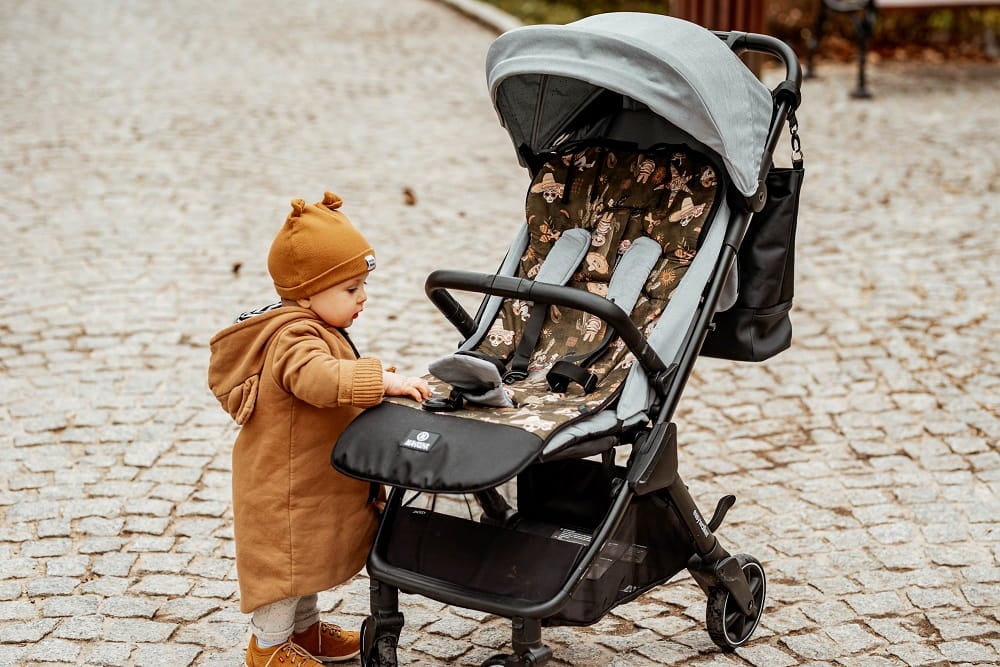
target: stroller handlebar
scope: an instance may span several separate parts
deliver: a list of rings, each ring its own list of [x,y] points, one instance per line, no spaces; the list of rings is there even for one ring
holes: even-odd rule
[[[794,113],[801,103],[802,69],[794,50],[783,41],[774,37],[757,33],[714,31],[715,35],[724,41],[737,54],[752,52],[768,54],[782,62],[785,68],[785,79],[772,89],[774,110],[765,145],[765,153],[766,159],[762,162],[759,174],[759,185],[758,194],[764,196],[757,198],[757,204],[762,206],[765,195],[764,183],[771,167],[772,157],[782,131],[789,117],[794,118]],[[756,212],[760,209],[750,205]]]
[[[723,41],[736,53],[752,52],[768,54],[780,60],[784,66],[786,72],[784,81],[775,88],[774,92],[777,97],[788,96],[788,102],[792,110],[798,107],[801,97],[802,74],[801,65],[793,49],[786,42],[771,36],[762,34],[732,31],[713,31]]]
[[[611,326],[635,356],[644,369],[654,378],[662,375],[668,371],[667,366],[630,319],[628,314],[612,301],[583,290],[521,278],[457,270],[438,270],[431,273],[425,281],[425,291],[428,297],[466,338],[472,336],[478,328],[475,321],[447,290],[452,289],[568,307],[587,312],[600,318]]]

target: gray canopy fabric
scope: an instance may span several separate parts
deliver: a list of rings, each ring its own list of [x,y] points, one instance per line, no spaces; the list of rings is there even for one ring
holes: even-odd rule
[[[524,26],[507,32],[496,39],[487,53],[487,81],[495,109],[517,148],[525,145],[535,152],[552,148],[570,121],[606,89],[636,100],[684,131],[719,155],[737,189],[747,197],[756,193],[772,110],[771,93],[720,38],[696,24],[662,15],[622,12],[595,15],[563,26],[547,25]]]

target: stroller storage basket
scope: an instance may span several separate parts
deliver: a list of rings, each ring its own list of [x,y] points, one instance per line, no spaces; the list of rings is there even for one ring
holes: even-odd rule
[[[571,459],[530,466],[518,476],[519,520],[514,527],[506,528],[427,510],[404,507],[386,517],[384,529],[392,535],[387,544],[378,544],[375,573],[382,569],[407,571],[480,594],[539,604],[556,597],[610,507],[610,495],[614,478],[600,462]],[[586,625],[598,621],[608,610],[669,579],[685,567],[693,551],[691,540],[672,507],[656,494],[633,498],[612,537],[606,542],[563,608],[545,620],[549,625]],[[625,474],[622,468],[614,468],[614,476]]]
[[[685,567],[694,550],[690,536],[673,509],[658,493],[632,498],[619,524],[588,569],[566,606],[545,621],[551,625],[588,625],[597,621],[611,608],[634,599],[646,591],[670,579]],[[607,468],[597,461],[570,459],[529,467],[518,478],[519,510],[522,516],[545,518],[562,526],[575,524],[595,529],[601,518],[595,499],[609,497],[615,484],[623,481],[625,470],[617,466],[609,477]],[[589,544],[590,533],[560,528],[555,533],[556,539]]]

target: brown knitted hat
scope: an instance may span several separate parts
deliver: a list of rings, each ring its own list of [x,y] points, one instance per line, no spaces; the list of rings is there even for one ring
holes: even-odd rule
[[[292,211],[272,243],[268,258],[268,269],[279,296],[289,299],[302,299],[313,295],[339,283],[364,274],[375,268],[375,253],[368,242],[339,209],[342,204],[341,198],[334,193],[326,192],[322,201],[308,206],[302,198],[291,201]]]

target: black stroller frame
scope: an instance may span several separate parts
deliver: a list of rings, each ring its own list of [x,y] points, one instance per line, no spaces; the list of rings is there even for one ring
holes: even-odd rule
[[[755,52],[774,56],[785,65],[786,78],[773,89],[774,103],[757,193],[749,198],[726,188],[736,219],[728,228],[721,254],[682,352],[667,364],[619,306],[604,298],[581,290],[515,277],[448,270],[435,271],[426,279],[426,294],[466,339],[476,334],[478,324],[448,291],[455,290],[574,308],[598,316],[612,327],[645,371],[656,396],[650,413],[656,417],[623,433],[619,444],[632,446],[627,465],[615,465],[614,448],[602,452],[601,461],[573,459],[532,464],[518,474],[518,509],[513,508],[496,488],[469,489],[484,513],[479,523],[407,507],[404,486],[392,486],[377,537],[368,560],[371,612],[362,627],[362,664],[366,667],[391,667],[397,664],[396,646],[404,621],[399,606],[399,591],[423,595],[447,604],[481,611],[512,619],[511,652],[491,657],[481,664],[520,667],[544,665],[553,653],[542,641],[542,627],[551,624],[585,625],[594,622],[606,608],[629,601],[687,568],[707,597],[706,627],[713,641],[726,652],[745,644],[759,623],[766,594],[765,572],[753,556],[729,553],[714,534],[736,499],[730,494],[719,500],[711,517],[706,520],[678,472],[677,429],[671,420],[715,313],[727,277],[754,212],[762,209],[766,195],[763,185],[782,130],[799,103],[801,73],[796,55],[786,44],[770,36],[738,32],[713,33],[736,53]],[[643,541],[618,535],[628,513],[640,513],[646,538],[668,543],[661,570],[597,605],[580,611],[578,599],[592,594],[588,577],[611,545],[635,548]],[[538,573],[520,561],[519,581],[530,578],[535,584],[490,584],[491,589],[456,581],[447,570],[462,567],[460,559],[433,566],[434,558],[454,549],[455,542],[476,545],[479,554],[540,548]],[[531,522],[552,512],[586,529],[572,551],[537,541]],[[565,570],[557,581],[535,576],[555,563]],[[417,547],[401,544],[400,531],[412,537]],[[537,594],[523,594],[532,585]]]

